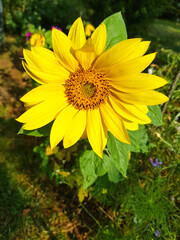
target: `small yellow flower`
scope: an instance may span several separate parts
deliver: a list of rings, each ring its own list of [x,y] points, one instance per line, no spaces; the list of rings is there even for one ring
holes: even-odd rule
[[[153,90],[167,84],[165,80],[159,77],[141,72],[148,67],[155,57],[156,53],[153,53],[143,56],[147,50],[150,42],[146,41],[142,42],[140,38],[129,39],[119,42],[107,51],[105,51],[106,41],[106,28],[103,22],[86,41],[83,24],[81,18],[78,18],[72,26],[67,37],[63,32],[56,29],[52,29],[52,37],[53,51],[39,47],[32,47],[31,51],[24,49],[24,55],[25,61],[22,62],[25,69],[30,76],[41,85],[32,90],[20,99],[31,107],[16,120],[23,123],[23,129],[30,130],[40,128],[54,120],[51,130],[50,137],[50,141],[51,149],[54,149],[62,139],[65,149],[76,143],[79,139],[87,137],[95,153],[102,158],[103,154],[103,150],[107,142],[107,134],[109,130],[119,141],[130,144],[127,129],[132,130],[138,130],[138,124],[146,124],[151,122],[151,119],[146,115],[148,111],[147,105],[153,105],[160,104],[168,100],[167,96]]]
[[[31,37],[29,41],[30,45],[33,47],[43,47],[45,44],[45,38],[42,34],[36,33],[34,33]]]
[[[57,170],[55,171],[64,177],[67,177],[72,173],[63,171]]]
[[[85,197],[88,197],[88,193],[86,189],[85,191],[83,188],[83,186],[81,186],[78,192],[78,198],[80,203],[82,203],[84,201]]]
[[[93,33],[95,29],[93,25],[89,23],[85,26],[85,35],[88,37],[90,37],[92,33],[92,31]]]
[[[47,146],[46,149],[46,156],[49,156],[54,154],[58,152],[58,148],[57,147],[52,150],[51,151],[51,147],[49,146]]]

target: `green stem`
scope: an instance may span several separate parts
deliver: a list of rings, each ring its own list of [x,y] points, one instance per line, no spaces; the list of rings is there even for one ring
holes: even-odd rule
[[[171,95],[172,97],[173,92],[175,89],[177,83],[180,77],[180,70],[179,70],[174,80],[173,81],[173,82],[169,91],[168,96],[168,97],[170,101]],[[164,103],[162,107],[162,115],[163,115],[166,109],[169,102],[169,101],[168,101]]]
[[[88,214],[98,225],[101,229],[102,228],[99,222],[88,210],[82,203],[80,204],[82,207]]]

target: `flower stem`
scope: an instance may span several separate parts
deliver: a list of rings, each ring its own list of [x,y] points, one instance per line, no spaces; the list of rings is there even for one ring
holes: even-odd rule
[[[170,99],[172,95],[174,90],[175,90],[176,85],[180,77],[180,68],[175,78],[174,79],[170,89],[168,93],[168,98]],[[168,101],[164,103],[162,107],[162,113],[163,115],[165,111],[169,102],[170,101]]]
[[[99,222],[88,210],[82,203],[80,204],[82,207],[88,214],[98,225],[101,229],[102,228]]]

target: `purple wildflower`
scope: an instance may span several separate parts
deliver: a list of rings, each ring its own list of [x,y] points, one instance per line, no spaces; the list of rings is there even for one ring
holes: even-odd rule
[[[178,129],[178,132],[180,132],[180,126],[176,129]]]
[[[31,32],[27,32],[25,36],[26,36],[26,41],[28,41],[30,36],[33,34]]]
[[[26,37],[29,37],[33,34],[31,32],[27,32],[26,35]]]
[[[154,160],[152,159],[154,158],[149,158],[150,163],[151,161],[152,166],[157,167],[158,167],[159,169],[160,165],[164,164],[160,161],[160,163],[157,158]]]
[[[53,26],[52,25],[51,30],[55,28],[56,29],[60,31],[62,31],[62,29],[55,26]]]
[[[160,237],[160,235],[161,235],[159,230],[157,228],[154,233],[154,234],[156,237]]]

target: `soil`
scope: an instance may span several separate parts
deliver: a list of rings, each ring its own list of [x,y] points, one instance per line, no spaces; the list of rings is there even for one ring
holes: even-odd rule
[[[3,50],[0,55],[0,106],[1,110],[2,110],[4,106],[4,114],[1,113],[0,117],[6,118],[14,118],[18,117],[20,113],[22,113],[24,109],[22,104],[21,103],[18,99],[26,92],[26,88],[30,86],[31,85],[31,81],[30,79],[23,69],[20,58],[23,56],[22,51],[22,47],[19,47],[16,42],[14,37],[7,37],[5,40],[6,44]]]
[[[92,231],[98,227],[88,213],[102,215],[97,213],[98,206],[93,206],[88,203],[83,203],[83,209],[78,200],[77,192],[64,184],[57,186],[50,180],[46,177],[42,178],[34,172],[34,159],[28,160],[29,156],[35,157],[32,152],[33,148],[37,143],[37,138],[23,135],[16,135],[21,125],[14,120],[25,110],[23,105],[19,99],[30,89],[32,85],[32,81],[25,72],[21,64],[21,57],[23,56],[22,49],[14,37],[8,36],[5,40],[6,44],[3,52],[0,53],[0,140],[0,162],[2,173],[0,171],[0,177],[4,182],[4,195],[5,201],[10,201],[8,205],[12,205],[14,200],[7,197],[9,190],[7,186],[6,179],[12,178],[15,186],[18,184],[18,188],[22,188],[26,197],[27,190],[34,200],[26,205],[23,210],[18,213],[24,226],[20,231],[16,225],[16,231],[9,235],[8,225],[10,230],[16,220],[13,217],[13,213],[8,212],[8,210],[2,206],[0,201],[0,209],[2,209],[0,220],[0,238],[5,239],[29,239],[36,236],[29,236],[25,227],[27,216],[31,216],[32,225],[28,223],[28,229],[35,228],[37,233],[38,229],[42,229],[41,236],[37,239],[58,239],[60,231],[63,235],[64,239],[89,239],[88,235],[92,233]],[[12,222],[4,227],[4,222]],[[39,207],[34,206],[34,202],[38,203]],[[20,153],[22,148],[24,153]],[[26,163],[24,161],[26,157]]]

